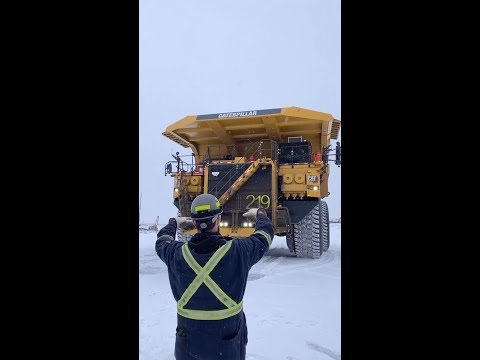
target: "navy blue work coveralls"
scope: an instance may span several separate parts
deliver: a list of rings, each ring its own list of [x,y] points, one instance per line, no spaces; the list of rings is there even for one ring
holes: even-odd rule
[[[242,302],[246,286],[249,271],[253,265],[259,261],[268,249],[274,236],[273,224],[267,216],[258,216],[255,231],[250,237],[233,239],[223,236],[219,233],[196,233],[187,244],[174,240],[176,233],[176,222],[171,222],[158,232],[155,248],[160,259],[167,265],[171,289],[178,306],[178,302],[197,275],[184,258],[182,251],[182,246],[188,246],[191,254],[200,267],[204,267],[216,251],[228,250],[214,268],[208,276],[234,301],[238,304]],[[177,313],[177,326],[175,346],[175,359],[180,360],[244,360],[246,356],[246,347],[248,340],[247,322],[242,308],[238,314],[219,320],[200,320],[188,318]],[[185,309],[194,309],[202,311],[225,310],[226,307],[203,282],[185,305]],[[220,250],[221,246],[229,246]]]

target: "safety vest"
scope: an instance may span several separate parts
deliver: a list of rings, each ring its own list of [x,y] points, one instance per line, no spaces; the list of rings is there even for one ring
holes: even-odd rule
[[[184,258],[187,263],[197,275],[185,291],[177,303],[177,310],[178,314],[189,319],[202,320],[221,320],[235,315],[241,312],[243,307],[243,300],[238,304],[228,296],[215,282],[209,275],[215,267],[232,246],[232,241],[229,240],[215,252],[203,268],[198,263],[194,258],[186,242],[182,247],[182,253]],[[207,286],[215,297],[226,306],[226,309],[218,310],[205,310],[185,309],[184,307],[203,283]]]

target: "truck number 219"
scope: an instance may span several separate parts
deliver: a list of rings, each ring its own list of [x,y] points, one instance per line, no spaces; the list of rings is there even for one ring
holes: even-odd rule
[[[250,203],[246,206],[246,209],[249,209],[253,207],[255,208],[259,207],[258,208],[262,207],[268,209],[270,206],[271,200],[270,202],[270,197],[267,195],[261,195],[255,196],[250,194],[246,196],[246,200],[251,199]],[[258,201],[258,207],[256,202],[256,201]]]

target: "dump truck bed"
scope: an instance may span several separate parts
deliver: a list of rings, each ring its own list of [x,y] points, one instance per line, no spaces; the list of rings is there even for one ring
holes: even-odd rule
[[[318,138],[321,134],[321,141],[312,141],[313,144],[317,143],[328,146],[330,138],[337,139],[341,122],[330,114],[296,107],[286,107],[273,109],[253,110],[234,112],[187,116],[167,127],[163,135],[182,146],[186,148],[190,147],[197,156],[204,154],[209,146],[222,145],[226,146],[245,141],[258,141],[262,139],[269,139],[279,142],[288,142],[289,137],[303,136],[305,140],[310,136]]]

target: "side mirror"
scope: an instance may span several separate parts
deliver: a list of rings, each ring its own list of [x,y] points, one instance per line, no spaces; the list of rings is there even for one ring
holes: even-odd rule
[[[165,167],[165,175],[170,174],[172,171],[172,165],[171,163],[167,163]]]
[[[335,160],[335,164],[339,166],[341,165],[341,147],[339,142],[336,142],[336,146],[337,144],[335,151],[336,156]]]

